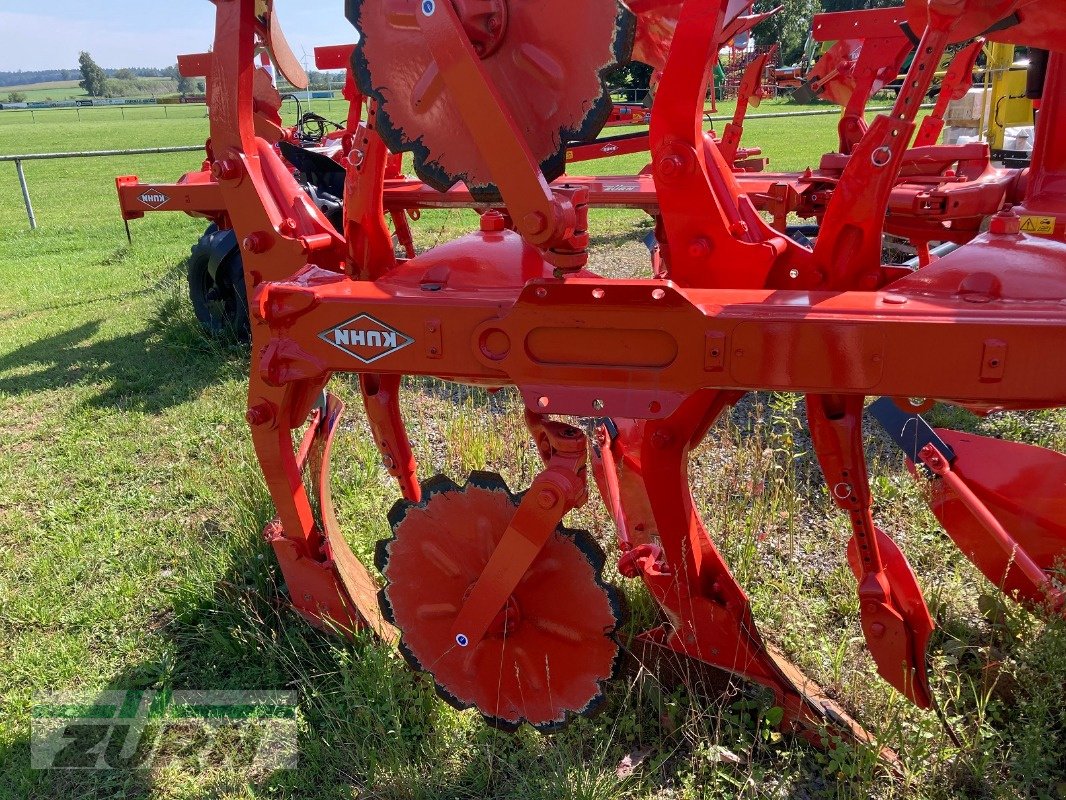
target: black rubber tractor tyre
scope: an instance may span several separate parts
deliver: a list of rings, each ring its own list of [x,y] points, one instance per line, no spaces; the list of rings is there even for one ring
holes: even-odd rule
[[[212,224],[192,249],[188,266],[189,295],[197,320],[209,335],[219,338],[232,338],[242,343],[250,342],[250,326],[241,252],[232,231],[221,231]]]

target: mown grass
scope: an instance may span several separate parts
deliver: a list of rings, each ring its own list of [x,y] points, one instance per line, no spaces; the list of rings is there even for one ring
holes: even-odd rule
[[[178,155],[27,164],[42,230],[28,232],[12,167],[0,170],[0,671],[0,797],[591,798],[872,797],[1066,797],[1064,754],[1066,631],[1004,603],[943,536],[897,456],[875,436],[870,441],[879,523],[896,537],[911,559],[940,625],[932,655],[934,688],[964,746],[953,746],[934,715],[908,706],[878,679],[861,640],[854,589],[845,563],[846,523],[831,507],[805,437],[801,403],[791,396],[751,397],[715,429],[693,463],[695,497],[720,545],[747,589],[764,632],[902,756],[902,774],[891,775],[867,753],[843,747],[830,755],[776,734],[766,699],[750,688],[682,667],[684,682],[661,681],[651,669],[632,669],[611,689],[605,713],[548,739],[525,729],[509,738],[448,707],[391,650],[371,641],[345,643],[314,632],[287,610],[277,568],[258,534],[272,513],[243,423],[246,353],[200,335],[184,297],[182,262],[203,225],[184,216],[156,215],[135,223],[130,246],[114,206],[113,174],[138,173],[145,179],[173,179],[199,159]],[[295,689],[300,696],[300,766],[296,771],[259,776],[182,761],[143,772],[65,773],[29,770],[29,718],[34,699],[41,691],[106,689]],[[415,379],[405,392],[413,439],[425,475],[495,469],[516,489],[528,485],[536,468],[513,393],[494,396]],[[167,120],[59,117],[0,127],[0,153],[194,144],[207,136],[201,115]],[[334,485],[342,521],[355,549],[365,556],[388,531],[384,513],[397,497],[354,410],[338,441]],[[755,122],[747,130],[780,169],[801,169],[834,145],[833,117]],[[618,268],[641,269],[647,220],[630,212],[596,212],[593,222],[601,261]],[[974,418],[954,414],[951,424],[1062,448],[1066,437],[1061,413]],[[429,245],[471,225],[469,212],[425,213],[417,228],[421,246]],[[611,550],[609,518],[596,500],[573,519]],[[635,632],[652,619],[645,592],[614,574],[633,606]],[[621,173],[643,166],[633,157],[591,167]],[[333,388],[357,408],[352,382],[338,379]],[[630,773],[616,769],[627,755],[636,766]]]

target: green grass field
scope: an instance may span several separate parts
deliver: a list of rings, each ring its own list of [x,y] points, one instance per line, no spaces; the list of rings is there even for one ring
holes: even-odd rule
[[[79,81],[75,80],[68,81],[56,81],[18,86],[0,87],[0,98],[6,99],[9,94],[15,92],[25,95],[27,101],[60,100],[73,99],[87,96],[87,92],[79,86]]]
[[[133,245],[127,243],[113,193],[116,173],[166,181],[198,166],[199,157],[186,155],[27,163],[26,170],[42,229],[29,232],[12,164],[0,168],[0,798],[585,798],[1066,798],[1066,625],[1044,623],[1005,603],[941,534],[897,456],[878,439],[870,440],[878,523],[895,535],[910,557],[939,623],[931,658],[934,689],[964,746],[954,747],[934,714],[909,707],[878,678],[861,639],[854,588],[845,563],[846,520],[832,510],[804,434],[801,402],[786,395],[752,397],[716,428],[694,462],[698,503],[751,599],[764,633],[831,692],[903,759],[898,775],[851,747],[823,753],[769,728],[773,714],[750,687],[662,683],[647,670],[633,670],[611,688],[604,713],[549,738],[526,729],[507,737],[444,705],[392,650],[370,640],[348,643],[316,633],[287,610],[278,570],[259,533],[273,514],[243,422],[248,357],[240,348],[204,338],[184,296],[183,263],[204,224],[184,216],[158,214],[133,224]],[[35,699],[45,692],[106,689],[286,689],[299,693],[299,767],[262,775],[178,757],[147,770],[91,772],[35,771],[30,768],[30,721]],[[412,380],[404,396],[423,473],[461,477],[474,468],[500,471],[514,489],[528,485],[535,468],[513,393],[494,396]],[[208,135],[202,108],[170,119],[100,108],[78,118],[62,111],[0,118],[0,154],[196,144]],[[397,496],[354,409],[336,446],[334,484],[342,524],[358,553],[389,533],[385,513]],[[800,170],[836,144],[833,117],[751,122],[745,141],[762,146],[776,170]],[[596,262],[639,271],[648,222],[638,214],[595,212]],[[951,419],[951,424],[1066,450],[1066,424],[1059,413]],[[420,246],[431,245],[472,224],[469,212],[435,212],[416,224]],[[573,518],[613,553],[607,516],[596,498]],[[636,620],[648,621],[650,604],[642,589],[625,585]],[[643,159],[634,157],[592,165],[599,172],[633,172]],[[333,386],[355,409],[358,392],[348,380]]]

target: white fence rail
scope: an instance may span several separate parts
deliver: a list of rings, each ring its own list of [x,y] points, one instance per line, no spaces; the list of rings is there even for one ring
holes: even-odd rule
[[[31,161],[83,158],[93,158],[176,153],[204,151],[203,145],[188,146],[116,150],[4,155],[0,155],[0,162],[14,162],[31,229],[36,230],[38,226],[23,165],[24,162]]]

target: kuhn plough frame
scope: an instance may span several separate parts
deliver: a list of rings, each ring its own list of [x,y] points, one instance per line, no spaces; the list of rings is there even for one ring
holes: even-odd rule
[[[663,625],[642,634],[644,640],[768,686],[785,712],[782,726],[820,742],[826,731],[865,740],[865,732],[761,639],[745,593],[701,522],[689,488],[689,455],[724,411],[750,390],[805,393],[812,439],[832,496],[852,522],[849,560],[857,580],[862,628],[880,675],[920,707],[932,704],[924,654],[934,625],[906,556],[874,521],[862,439],[865,399],[881,395],[876,411],[914,462],[935,475],[932,505],[948,532],[990,579],[1033,607],[1061,613],[1063,594],[1053,572],[1066,547],[1063,507],[1066,457],[1035,448],[928,428],[907,398],[933,398],[979,412],[1066,406],[1066,372],[1050,362],[1066,341],[1066,138],[1066,56],[1059,4],[1041,0],[911,0],[905,17],[921,41],[893,112],[876,118],[854,144],[836,180],[814,247],[804,247],[768,225],[701,122],[709,64],[736,1],[591,0],[565,17],[586,47],[565,70],[537,33],[546,22],[507,2],[349,0],[348,13],[363,35],[355,74],[377,101],[347,147],[344,231],[328,224],[255,125],[255,48],[276,46],[280,28],[265,0],[215,0],[219,16],[210,72],[221,87],[210,106],[214,173],[243,250],[254,331],[247,421],[279,518],[267,529],[297,610],[313,622],[372,630],[399,645],[412,665],[432,674],[442,695],[503,727],[554,728],[597,706],[618,662],[619,603],[602,578],[603,555],[588,536],[561,527],[566,512],[588,501],[590,470],[617,527],[623,575],[642,580],[663,611]],[[1033,162],[1015,208],[994,214],[987,232],[916,272],[881,265],[882,232],[901,172],[945,155],[937,148],[910,149],[920,103],[947,46],[982,34],[1052,49]],[[572,132],[586,127],[602,92],[596,73],[627,55],[633,28],[644,49],[671,13],[670,40],[654,42],[665,56],[650,133],[653,197],[662,252],[661,278],[611,281],[587,271],[589,184],[550,184]],[[518,496],[492,474],[476,473],[462,486],[442,478],[420,483],[398,398],[404,375],[427,375],[489,388],[517,386],[545,470]],[[357,373],[375,443],[404,498],[389,515],[394,535],[377,548],[385,588],[352,553],[337,527],[329,493],[329,453],[342,407],[335,398],[320,399],[335,373]],[[385,221],[388,150],[379,124],[395,149],[417,149],[419,169],[441,190],[467,175],[479,196],[507,211],[483,214],[479,230],[410,259],[398,259]],[[553,97],[550,127],[529,135],[518,114]],[[402,41],[410,95],[392,90],[390,46]],[[552,417],[598,418],[590,448],[585,432]],[[452,121],[426,145],[419,119]],[[300,446],[293,436],[310,420]]]

